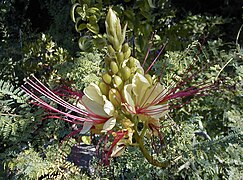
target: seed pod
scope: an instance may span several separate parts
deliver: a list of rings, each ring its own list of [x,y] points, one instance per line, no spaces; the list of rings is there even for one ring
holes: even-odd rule
[[[147,74],[146,73],[145,77],[152,86],[152,81],[153,83],[151,75]]]
[[[109,90],[109,99],[111,103],[115,106],[116,106],[116,107],[121,105],[121,98],[120,93],[115,89],[113,88]]]
[[[105,83],[110,84],[112,79],[110,75],[108,73],[104,73],[106,74],[103,74],[102,78]]]
[[[114,77],[114,86],[120,90],[121,90],[123,86],[123,82],[121,78],[122,77],[120,77],[116,75]]]
[[[114,75],[115,74],[119,71],[117,63],[115,61],[111,61],[110,66],[111,71]]]
[[[117,55],[117,60],[120,65],[124,60],[124,53],[122,52],[118,52]]]
[[[122,79],[123,77],[124,81],[128,80],[131,74],[131,69],[129,67],[125,66],[125,67],[121,69]]]
[[[108,84],[106,84],[102,81],[101,81],[98,86],[99,86],[100,90],[101,90],[102,94],[108,96],[109,91],[109,87],[106,85]]]

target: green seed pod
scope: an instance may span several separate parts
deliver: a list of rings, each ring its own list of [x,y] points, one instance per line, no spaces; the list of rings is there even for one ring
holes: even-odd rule
[[[123,77],[124,81],[128,80],[131,75],[131,69],[129,67],[125,66],[125,67],[121,69],[122,79]]]
[[[129,43],[125,43],[124,45],[123,43],[122,50],[124,53],[128,51],[128,49],[130,49],[129,45],[127,44]]]
[[[124,53],[122,52],[118,52],[117,55],[117,60],[119,64],[123,64],[122,63],[124,60]]]
[[[111,103],[115,106],[116,106],[116,107],[121,105],[121,98],[120,93],[115,89],[113,88],[109,90],[109,99]]]
[[[105,83],[110,84],[112,79],[110,75],[108,73],[104,73],[106,74],[103,74],[102,78]]]
[[[116,52],[115,52],[114,48],[110,45],[108,45],[108,53],[111,57],[114,56]]]
[[[110,66],[111,71],[114,75],[115,74],[119,71],[117,63],[115,61],[111,61]]]
[[[116,75],[114,77],[114,86],[120,90],[121,90],[123,86],[123,82],[121,78],[122,77],[120,77]]]
[[[99,86],[100,89],[103,95],[108,96],[109,92],[109,86],[107,86],[107,84],[102,81],[101,81],[98,86]]]
[[[152,86],[152,81],[153,83],[151,75],[147,74],[146,73],[145,77]]]

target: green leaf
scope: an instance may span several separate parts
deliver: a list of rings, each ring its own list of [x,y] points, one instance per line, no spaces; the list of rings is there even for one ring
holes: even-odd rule
[[[96,34],[100,33],[99,32],[99,27],[97,23],[91,24],[92,23],[88,23],[87,26],[88,29],[92,32]]]
[[[73,22],[76,22],[75,17],[75,11],[76,7],[80,6],[80,4],[79,3],[75,3],[71,8],[70,13],[71,18]]]
[[[154,4],[153,4],[152,0],[148,0],[148,3],[151,8],[155,8]]]
[[[83,23],[79,25],[78,26],[76,30],[79,32],[85,29],[86,28],[86,24]]]

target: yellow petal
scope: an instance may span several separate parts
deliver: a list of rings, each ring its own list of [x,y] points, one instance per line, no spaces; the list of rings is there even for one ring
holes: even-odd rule
[[[121,155],[125,150],[126,146],[124,145],[119,145],[121,146],[116,145],[113,149],[112,152],[111,157],[117,157]]]
[[[102,105],[98,103],[95,101],[93,101],[85,95],[82,97],[82,101],[87,111],[91,112],[97,115],[105,117],[109,117],[104,110],[103,103]]]
[[[93,83],[92,82],[89,86],[84,89],[84,93],[90,100],[95,101],[95,102],[100,104],[103,105],[104,103],[102,96],[102,94],[99,87],[97,87],[99,86]]]
[[[149,87],[150,85],[149,81],[142,75],[138,73],[136,73],[133,78],[132,80],[133,90],[134,93],[136,97],[136,105],[140,105],[141,107],[142,103],[143,98],[144,100],[144,95]]]
[[[80,130],[80,134],[84,134],[88,132],[91,128],[93,126],[93,122],[84,122],[83,125],[83,127],[81,131]]]
[[[146,105],[151,103],[152,102],[162,98],[164,95],[165,97],[166,91],[163,86],[159,83],[157,83],[151,87],[147,90],[145,94],[142,102],[140,103],[144,106],[146,106]]]
[[[135,105],[134,101],[132,97],[132,88],[133,88],[132,84],[129,84],[124,86],[124,92],[123,90],[124,94],[124,97],[126,101],[127,104],[124,104],[128,112],[129,111],[135,112]]]
[[[105,111],[107,115],[112,116],[114,112],[114,107],[112,103],[108,100],[106,96],[103,95],[103,99],[105,103],[104,106],[104,111]]]
[[[165,116],[168,112],[168,105],[166,104],[162,104],[164,105],[159,105],[151,106],[147,108],[146,109],[146,110],[153,111],[155,112],[148,113],[148,115],[152,115],[150,116],[156,119],[158,119]]]
[[[109,120],[104,123],[102,132],[106,132],[110,130],[114,127],[116,123],[116,119],[113,117],[112,116]]]

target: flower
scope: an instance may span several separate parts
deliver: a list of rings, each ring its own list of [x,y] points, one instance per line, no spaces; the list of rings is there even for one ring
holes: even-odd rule
[[[67,102],[58,96],[48,88],[36,78],[32,75],[32,79],[28,79],[22,87],[23,90],[35,100],[38,102],[38,105],[53,112],[60,114],[58,115],[47,116],[50,118],[58,118],[70,122],[74,124],[80,124],[83,126],[78,131],[83,134],[87,132],[94,126],[98,124],[102,124],[103,126],[102,131],[105,132],[110,130],[114,127],[116,122],[116,118],[112,116],[115,110],[113,105],[105,96],[101,94],[99,87],[95,84],[91,83],[88,87],[84,89],[84,94],[81,98],[75,94],[75,98],[78,98],[78,101],[76,105],[73,105]],[[51,100],[57,104],[61,106],[78,114],[79,115],[73,115],[60,110],[48,104],[43,98],[38,97],[41,96]],[[32,91],[28,89],[34,90]]]
[[[161,103],[163,98],[164,98],[165,92],[165,88],[158,82],[152,84],[147,80],[145,76],[139,73],[136,73],[133,78],[131,84],[128,84],[124,86],[124,95],[125,101],[124,105],[129,112],[133,114],[144,114],[152,117],[158,119],[164,116],[168,111],[168,104],[165,102]]]
[[[100,135],[102,141],[104,139],[102,156],[105,163],[109,165],[109,158],[120,156],[125,150],[127,146],[135,146],[139,148],[144,156],[151,164],[161,167],[167,167],[170,163],[166,161],[162,162],[157,161],[147,149],[146,141],[151,140],[154,148],[154,143],[153,138],[156,136],[162,144],[163,139],[161,122],[167,117],[168,111],[176,106],[171,105],[171,101],[176,101],[196,95],[201,95],[215,85],[206,83],[182,89],[187,84],[192,80],[194,76],[187,77],[182,82],[171,84],[165,87],[160,81],[160,77],[152,76],[148,73],[162,52],[164,47],[160,51],[147,70],[145,71],[138,60],[131,55],[131,49],[127,43],[124,43],[125,39],[126,25],[121,30],[120,20],[110,7],[106,20],[106,24],[107,38],[109,42],[107,55],[105,58],[105,67],[101,76],[102,80],[98,84],[92,83],[85,88],[82,95],[69,89],[66,91],[77,101],[73,104],[69,103],[61,98],[55,93],[49,89],[36,78],[33,76],[26,81],[25,85],[22,86],[23,90],[35,100],[39,106],[51,111],[47,117],[61,119],[77,125],[78,129],[68,135],[71,136],[78,133],[83,134],[89,132]],[[46,101],[48,99],[70,112],[66,112],[52,106]],[[113,139],[109,147],[107,141]],[[145,64],[148,53],[147,52],[143,65]]]

